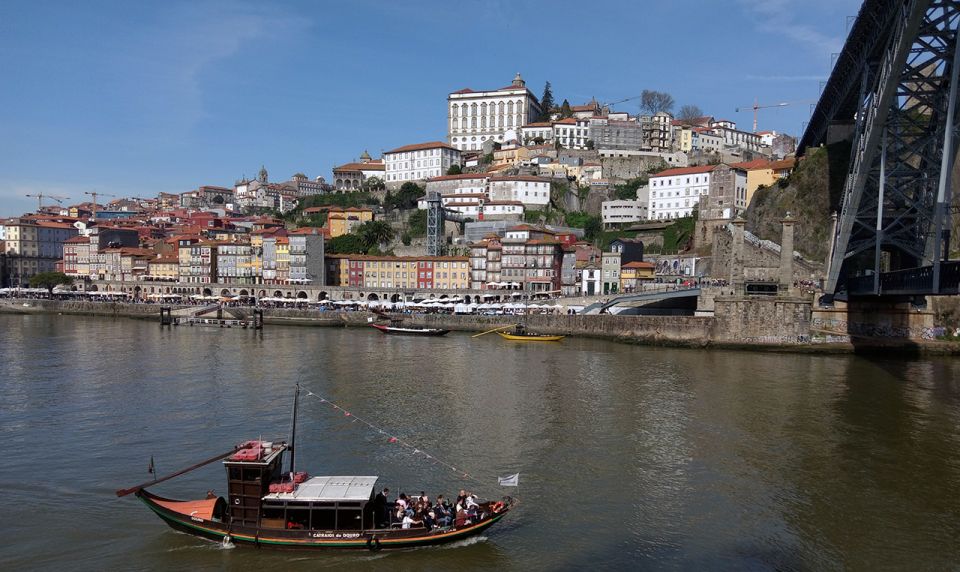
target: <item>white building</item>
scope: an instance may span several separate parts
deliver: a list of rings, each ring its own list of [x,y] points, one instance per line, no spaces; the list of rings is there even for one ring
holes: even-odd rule
[[[408,181],[419,181],[445,174],[451,166],[460,164],[460,151],[444,142],[432,142],[403,146],[384,153],[385,176],[387,187],[396,188]]]
[[[488,188],[488,195],[490,200],[495,202],[508,201],[515,201],[521,203],[526,207],[538,209],[547,205],[550,200],[550,180],[542,177],[517,175],[513,176],[507,176],[491,177]]]
[[[724,142],[723,137],[714,133],[707,128],[696,128],[692,130],[691,139],[691,147],[693,151],[698,151],[708,153],[719,153],[723,150]]]
[[[649,202],[648,215],[650,220],[671,219],[690,216],[702,197],[708,195],[709,191],[711,173],[715,167],[714,165],[671,169],[649,176]]]
[[[540,116],[540,105],[536,97],[526,88],[524,81],[518,72],[511,85],[495,90],[477,91],[466,88],[448,94],[448,142],[454,147],[460,150],[481,150],[485,141],[503,142],[505,133],[509,130],[515,130]]]
[[[644,221],[648,219],[648,207],[646,201],[634,200],[615,200],[603,201],[601,210],[602,220],[605,227],[609,227],[625,223],[632,223]]]

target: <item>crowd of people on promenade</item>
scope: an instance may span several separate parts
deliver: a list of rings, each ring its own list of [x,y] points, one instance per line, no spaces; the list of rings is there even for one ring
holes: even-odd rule
[[[375,496],[373,504],[375,521],[378,528],[425,528],[427,532],[437,529],[445,529],[452,526],[458,528],[478,522],[490,515],[490,503],[481,503],[473,493],[462,490],[452,504],[442,495],[438,495],[435,502],[431,502],[429,496],[424,492],[412,497],[402,493],[394,500],[390,501],[390,488],[385,488]]]

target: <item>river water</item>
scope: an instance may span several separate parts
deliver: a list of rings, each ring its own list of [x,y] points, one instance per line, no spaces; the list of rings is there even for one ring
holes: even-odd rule
[[[157,323],[124,319],[0,315],[0,439],[6,452],[0,459],[3,506],[0,570],[308,569],[342,567],[361,570],[498,568],[523,570],[608,569],[949,569],[960,564],[960,363],[950,358],[824,356],[640,347],[572,337],[560,343],[524,344],[454,333],[439,339],[387,337],[368,329],[269,327],[263,331],[160,327]],[[405,449],[309,396],[302,400],[298,428],[298,465],[316,474],[378,474],[393,491],[455,494],[461,486],[489,496],[509,492],[522,499],[519,509],[476,541],[397,552],[311,553],[227,549],[171,530],[133,497],[116,498],[113,490],[145,481],[151,455],[160,474],[177,470],[250,438],[286,438],[294,385],[296,381],[478,478],[476,483]],[[155,488],[167,497],[200,498],[209,488],[225,493],[224,468],[215,464]],[[499,489],[495,476],[520,472],[520,489]]]

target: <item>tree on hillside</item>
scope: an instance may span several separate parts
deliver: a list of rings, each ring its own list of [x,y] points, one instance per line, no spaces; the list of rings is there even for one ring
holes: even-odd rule
[[[416,207],[417,200],[423,196],[425,192],[423,188],[412,182],[405,182],[396,193],[384,198],[384,206],[389,208],[408,209]]]
[[[330,254],[364,254],[368,251],[364,246],[362,239],[356,234],[349,233],[332,238],[325,243],[325,251]]]
[[[43,272],[32,276],[29,280],[29,284],[31,288],[46,288],[50,294],[57,285],[73,285],[73,279],[62,272]]]
[[[418,209],[410,214],[407,223],[410,235],[414,237],[426,236],[427,218],[427,211]]]
[[[703,116],[703,111],[697,105],[685,105],[680,108],[678,115],[678,119],[685,125],[692,125],[695,121]]]
[[[555,105],[553,97],[551,84],[548,80],[545,84],[542,96],[540,100],[541,110],[541,114],[539,118],[540,121],[550,121],[550,114]]]
[[[370,221],[363,224],[357,228],[356,233],[360,238],[366,250],[370,250],[377,246],[382,251],[390,241],[392,241],[395,235],[394,229],[385,221]]]
[[[364,191],[379,191],[385,189],[385,184],[382,178],[374,176],[372,176],[365,179],[360,187]]]
[[[669,93],[652,90],[643,90],[641,97],[641,109],[651,115],[661,112],[671,112],[675,104],[674,98]]]
[[[460,165],[459,164],[455,164],[450,166],[446,172],[446,175],[458,175],[462,173],[462,169]]]
[[[572,117],[573,114],[570,106],[568,100],[564,99],[561,106],[560,111],[560,118],[562,119]]]

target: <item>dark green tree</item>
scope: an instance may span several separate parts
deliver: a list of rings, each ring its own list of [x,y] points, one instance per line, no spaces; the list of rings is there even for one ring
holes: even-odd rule
[[[43,272],[32,276],[29,280],[29,284],[31,288],[46,288],[50,294],[57,285],[73,285],[73,279],[62,272]]]
[[[409,230],[409,234],[414,237],[426,236],[427,211],[418,209],[410,214],[407,222]]]
[[[454,164],[446,171],[446,175],[458,175],[462,173],[462,170],[460,165],[458,164]]]
[[[365,254],[367,251],[360,236],[350,233],[333,238],[326,243],[325,247],[325,251],[331,254]]]
[[[570,106],[568,100],[564,99],[561,105],[560,112],[560,118],[562,119],[572,117],[573,114]]]
[[[369,221],[359,226],[356,230],[356,234],[360,237],[364,247],[368,251],[376,247],[381,251],[385,249],[387,244],[392,241],[395,235],[394,229],[385,221]]]
[[[553,97],[551,83],[547,81],[544,87],[542,96],[540,100],[541,112],[539,119],[541,121],[549,121],[551,112],[555,105]]]

